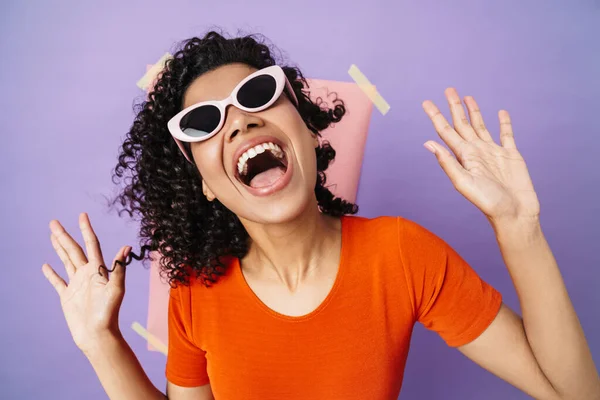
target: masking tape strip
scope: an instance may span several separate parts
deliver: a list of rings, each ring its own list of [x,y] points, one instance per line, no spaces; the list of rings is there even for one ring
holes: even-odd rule
[[[360,71],[356,65],[352,64],[348,72],[353,79],[379,110],[384,116],[390,109],[390,105],[386,101],[379,93],[374,85],[371,84],[364,74]]]
[[[133,322],[131,328],[137,333],[145,339],[155,348],[166,356],[167,354],[167,346],[163,343],[156,337],[147,331],[142,325],[137,322]]]
[[[152,84],[158,75],[163,69],[166,61],[170,58],[172,58],[171,54],[167,52],[160,58],[158,62],[154,64],[152,68],[147,71],[146,73],[136,84],[141,90],[147,91],[149,85]]]

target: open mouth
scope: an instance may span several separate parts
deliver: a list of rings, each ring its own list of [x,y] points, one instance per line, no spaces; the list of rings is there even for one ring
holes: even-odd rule
[[[285,153],[278,144],[271,142],[266,142],[257,145],[247,150],[239,157],[237,165],[237,178],[245,185],[254,188],[265,188],[273,185],[283,177],[287,171],[288,163],[287,157]]]

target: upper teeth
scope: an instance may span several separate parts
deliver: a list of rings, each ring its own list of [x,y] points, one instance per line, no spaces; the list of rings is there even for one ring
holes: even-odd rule
[[[278,145],[271,142],[267,142],[265,143],[259,144],[251,148],[246,151],[239,157],[237,166],[239,174],[244,176],[247,172],[247,160],[255,157],[259,154],[263,153],[265,150],[269,150],[272,154],[278,158],[283,158],[284,154],[282,150]]]

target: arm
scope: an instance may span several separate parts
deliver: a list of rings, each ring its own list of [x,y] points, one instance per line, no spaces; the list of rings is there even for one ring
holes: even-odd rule
[[[600,399],[600,380],[582,329],[569,297],[556,262],[542,232],[539,222],[533,221],[495,225],[494,228],[502,254],[516,289],[523,315],[523,319],[504,305],[495,320],[480,337],[459,349],[462,353],[481,366],[527,393],[541,399]]]
[[[134,353],[119,332],[118,334],[108,334],[90,351],[86,353],[87,357],[95,371],[103,387],[110,399],[127,399],[162,400],[168,398],[154,386],[142,368]]]
[[[176,385],[168,381],[167,384],[167,395],[169,399],[174,400],[215,400],[211,388],[211,384],[206,384],[201,386],[195,387],[184,387]]]
[[[125,273],[124,262],[130,248],[123,246],[111,264],[115,267],[109,277],[98,239],[86,213],[79,215],[79,224],[86,246],[87,254],[57,220],[50,221],[51,243],[64,264],[67,273],[68,283],[47,264],[43,265],[42,270],[45,276],[54,287],[58,294],[66,321],[75,343],[89,359],[109,397],[113,399],[162,399],[166,397],[152,385],[131,349],[122,337],[118,325],[118,315],[125,291]]]
[[[113,262],[114,269],[109,277],[103,258],[98,239],[93,230],[87,214],[80,214],[79,219],[80,226],[86,245],[87,255],[57,220],[50,221],[52,245],[64,264],[68,279],[68,283],[48,264],[42,265],[42,271],[59,296],[66,321],[76,344],[88,358],[97,374],[104,389],[111,399],[163,399],[167,397],[153,386],[131,349],[122,336],[118,326],[118,313],[125,291],[125,273],[124,262],[128,252],[126,247],[121,248]],[[170,398],[174,400],[212,400],[210,384],[199,387],[183,388],[170,385]]]
[[[109,398],[113,399],[176,400],[214,400],[210,384],[197,387],[182,387],[169,382],[166,391],[167,395],[163,394],[153,385],[143,369],[131,348],[120,334],[105,336],[96,348],[86,354],[100,381]]]
[[[478,105],[470,95],[464,98],[469,114],[467,119],[460,97],[454,88],[448,88],[445,93],[451,110],[454,129],[431,101],[425,101],[422,106],[432,121],[437,132],[453,153],[432,140],[424,145],[434,153],[441,167],[449,177],[457,191],[483,212],[494,228],[501,252],[517,292],[523,314],[523,321],[507,307],[503,306],[495,319],[484,333],[468,345],[460,347],[462,352],[479,364],[523,390],[548,399],[571,399],[600,400],[600,381],[580,324],[570,300],[556,262],[542,232],[539,221],[540,205],[524,160],[517,148],[509,114],[504,109],[498,112],[500,127],[500,146],[496,144],[485,125]]]

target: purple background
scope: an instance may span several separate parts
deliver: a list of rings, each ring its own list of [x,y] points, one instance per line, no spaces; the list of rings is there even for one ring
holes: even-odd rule
[[[517,143],[528,164],[541,203],[543,229],[554,252],[596,360],[600,364],[600,325],[599,310],[600,168],[598,164],[600,93],[600,4],[596,1],[565,2],[554,0],[486,2],[466,1],[364,1],[357,5],[342,0],[292,2],[230,0],[205,2],[164,1],[96,2],[2,2],[0,9],[1,90],[0,127],[4,144],[0,148],[3,278],[0,282],[1,326],[0,397],[7,399],[99,399],[106,398],[93,370],[71,340],[56,293],[39,271],[46,261],[64,275],[64,268],[50,245],[48,221],[58,218],[79,241],[77,214],[88,212],[109,260],[123,244],[137,245],[137,223],[107,212],[101,200],[115,189],[109,177],[121,142],[133,121],[132,100],[144,96],[135,84],[150,63],[155,62],[178,41],[218,25],[230,32],[262,32],[311,78],[349,81],[348,68],[354,62],[377,87],[392,109],[385,117],[374,109],[358,194],[361,216],[402,215],[418,222],[448,241],[483,277],[503,293],[505,302],[519,311],[517,297],[487,221],[477,209],[456,192],[433,156],[421,146],[428,138],[440,141],[420,105],[423,100],[432,99],[449,119],[443,91],[450,86],[475,97],[495,138],[498,134],[497,110],[504,108],[511,112]],[[529,398],[445,345],[437,335],[417,325],[407,366],[401,399],[522,399]],[[121,328],[153,382],[164,391],[164,355],[147,351],[143,340],[129,328],[134,320],[146,325],[149,272],[139,264],[128,272],[127,293],[121,313]]]

